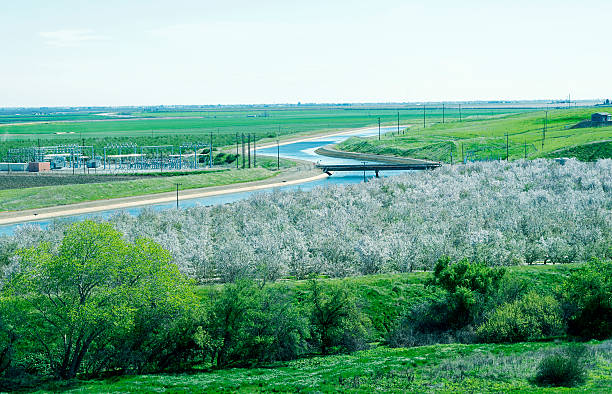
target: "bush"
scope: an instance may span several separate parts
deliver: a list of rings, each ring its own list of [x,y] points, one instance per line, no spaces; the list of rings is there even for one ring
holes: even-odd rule
[[[500,283],[506,272],[505,268],[491,268],[483,264],[472,263],[465,259],[454,263],[447,257],[441,257],[435,267],[432,279],[427,283],[431,286],[439,286],[448,293],[447,301],[451,306],[452,319],[448,320],[449,328],[459,328],[472,323],[479,317],[490,297],[497,292]]]
[[[407,347],[428,345],[438,343],[449,343],[455,340],[451,328],[454,312],[449,304],[444,297],[440,299],[429,300],[423,303],[417,304],[405,311],[397,320],[394,326],[389,332],[386,337],[386,342],[392,347]]]
[[[594,260],[575,272],[565,281],[564,288],[565,309],[568,322],[568,332],[579,337],[602,339],[609,338],[612,334],[612,262],[605,262]]]
[[[586,368],[584,362],[584,356],[586,349],[582,346],[571,346],[562,351],[557,350],[542,359],[538,367],[534,380],[536,384],[546,386],[552,386],[573,387],[584,383],[586,379]]]
[[[480,341],[487,342],[516,342],[534,340],[555,335],[561,334],[563,330],[563,322],[560,304],[554,297],[541,295],[535,292],[529,292],[516,301],[506,303],[491,312],[486,321],[477,329],[476,333]]]
[[[397,321],[395,327],[391,329],[386,339],[390,346],[398,347],[403,346],[415,346],[436,343],[446,343],[456,340],[471,342],[475,339],[472,326],[484,312],[485,307],[499,290],[499,286],[506,271],[502,268],[491,268],[482,264],[472,263],[465,259],[454,263],[447,257],[443,257],[438,260],[432,277],[426,284],[437,289],[443,293],[439,298],[430,300],[407,310]]]

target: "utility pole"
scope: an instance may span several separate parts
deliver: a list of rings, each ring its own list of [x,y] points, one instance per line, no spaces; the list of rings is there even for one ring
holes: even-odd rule
[[[251,135],[249,132],[248,137],[248,168],[251,168]]]
[[[547,113],[548,111],[545,112],[545,117],[543,130],[542,147],[541,145],[542,150],[544,149],[544,145],[547,128]]]
[[[236,133],[236,167],[238,170],[239,166],[239,135],[240,134]]]
[[[461,123],[462,119],[461,106],[461,104],[459,104],[459,105],[459,120]]]
[[[423,106],[423,128],[426,128],[426,107],[424,103]]]
[[[445,122],[445,105],[446,104],[442,103],[442,115],[443,125]]]
[[[242,169],[246,168],[245,167],[245,159],[246,161],[245,152],[245,140],[244,133],[242,133]]]
[[[524,141],[524,158],[527,159],[527,149],[526,138]]]
[[[381,130],[380,117],[378,117],[378,138],[379,142],[381,138]]]
[[[277,133],[277,170],[280,170],[280,145],[278,135]]]
[[[397,133],[399,137],[400,134],[400,114],[398,110],[397,115]]]
[[[87,165],[86,161],[83,155],[84,150],[85,146],[85,140],[83,137],[82,139],[81,154],[83,166],[83,170],[84,174],[86,173],[86,169]],[[90,158],[93,159],[93,158],[94,157]]]
[[[179,186],[183,184],[179,183],[176,183],[176,208],[179,209]]]
[[[509,135],[510,134],[506,133],[506,161],[509,161]]]
[[[451,145],[450,150],[450,163],[452,167],[453,164],[453,145]]]
[[[254,133],[253,136],[253,167],[256,168],[256,138]]]
[[[213,149],[213,134],[211,130],[210,135],[210,148],[209,146],[210,166],[208,167],[212,168],[214,166]],[[197,166],[197,161],[196,164]]]

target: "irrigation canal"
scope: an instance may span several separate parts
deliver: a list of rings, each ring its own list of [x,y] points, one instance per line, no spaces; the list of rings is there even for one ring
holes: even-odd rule
[[[309,161],[317,164],[334,165],[363,165],[364,161],[323,156],[315,153],[315,150],[323,146],[340,142],[352,136],[370,136],[378,134],[378,126],[349,133],[322,137],[317,139],[280,145],[280,157],[285,158]],[[353,184],[363,182],[365,174],[361,171],[335,172],[333,176],[318,180],[299,184],[280,187],[272,187],[255,191],[232,193],[193,199],[181,199],[180,204],[181,208],[200,206],[218,205],[233,202],[244,199],[255,193],[268,192],[274,190],[290,190],[294,189],[309,190],[315,187],[342,184]],[[132,208],[116,209],[72,216],[67,216],[57,219],[36,221],[0,226],[0,235],[11,235],[18,227],[28,224],[32,224],[46,227],[55,220],[63,220],[72,221],[95,217],[108,218],[120,212],[125,212],[132,215],[137,215],[146,207],[158,210],[176,209],[176,202],[171,203],[150,204]],[[277,156],[277,146],[257,149],[258,154]],[[382,133],[397,131],[397,126],[380,128]],[[385,171],[384,176],[396,175],[404,171]],[[369,179],[375,176],[373,172],[366,175]],[[372,161],[367,164],[374,164]]]

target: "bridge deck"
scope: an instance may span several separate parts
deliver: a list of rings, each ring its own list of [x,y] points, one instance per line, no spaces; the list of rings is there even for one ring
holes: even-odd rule
[[[438,163],[420,163],[416,164],[329,164],[331,165],[319,164],[315,166],[321,169],[325,172],[329,173],[333,171],[374,171],[377,173],[384,170],[423,170],[439,168],[442,165]]]

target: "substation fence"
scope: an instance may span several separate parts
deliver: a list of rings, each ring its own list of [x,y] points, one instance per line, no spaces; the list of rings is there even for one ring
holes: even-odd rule
[[[227,164],[235,162],[236,168],[248,168],[257,167],[257,138],[269,138],[271,133],[266,133],[262,136],[255,133],[210,133],[210,141],[185,142],[175,145],[139,145],[131,143],[108,144],[100,148],[92,145],[69,145],[25,147],[8,149],[6,157],[6,163],[51,162],[51,169],[100,169],[110,173],[119,172],[156,170],[161,171],[193,170],[203,168],[213,168],[215,164],[215,142],[224,141],[224,151],[231,152],[227,155],[233,155],[234,145],[236,154]],[[276,161],[280,170],[280,154]]]

